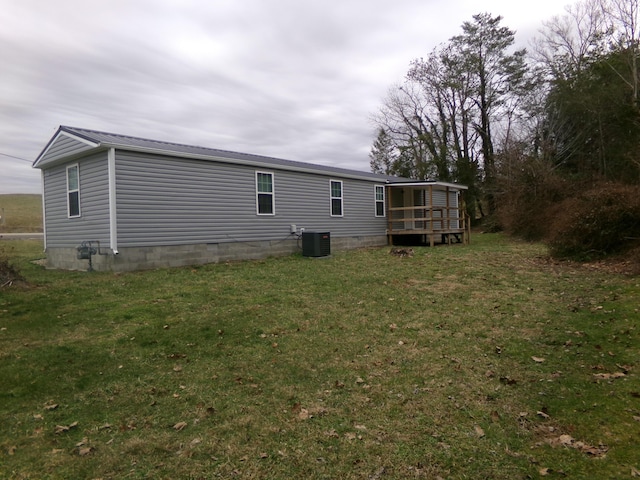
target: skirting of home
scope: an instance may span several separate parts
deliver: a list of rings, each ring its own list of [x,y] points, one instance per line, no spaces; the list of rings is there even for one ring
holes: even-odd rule
[[[102,255],[97,254],[92,256],[92,266],[94,270],[119,272],[215,263],[230,261],[263,259],[269,257],[290,255],[301,251],[300,242],[294,236],[289,239],[265,241],[239,242],[180,245],[133,247],[122,247],[116,256],[108,250]],[[77,248],[49,247],[47,251],[46,267],[54,269],[79,270],[88,270],[89,261],[77,259]],[[335,251],[387,245],[387,235],[331,238],[331,250]]]

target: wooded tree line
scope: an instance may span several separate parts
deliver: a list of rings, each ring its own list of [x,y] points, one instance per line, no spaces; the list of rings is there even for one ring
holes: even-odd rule
[[[473,219],[495,214],[503,208],[518,216],[545,203],[551,204],[572,184],[600,181],[640,184],[640,102],[638,0],[584,0],[566,9],[566,13],[544,23],[529,50],[514,50],[515,32],[502,24],[502,18],[485,13],[476,15],[462,25],[462,33],[433,49],[426,57],[413,60],[403,82],[391,88],[374,120],[379,130],[370,154],[372,171],[416,178],[458,182],[468,186],[467,207]]]

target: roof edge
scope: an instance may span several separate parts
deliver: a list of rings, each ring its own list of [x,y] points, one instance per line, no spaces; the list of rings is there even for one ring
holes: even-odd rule
[[[96,148],[100,146],[100,142],[96,142],[92,140],[81,135],[77,134],[77,132],[71,132],[66,129],[71,127],[59,126],[56,132],[45,146],[38,156],[36,158],[32,164],[32,168],[38,168],[43,158],[48,152],[52,145],[63,135],[83,143],[92,148]]]
[[[468,186],[463,185],[449,182],[430,180],[424,181],[409,181],[405,182],[399,181],[390,181],[388,186],[413,186],[417,187],[428,186],[437,186],[453,188],[463,190],[468,190]]]

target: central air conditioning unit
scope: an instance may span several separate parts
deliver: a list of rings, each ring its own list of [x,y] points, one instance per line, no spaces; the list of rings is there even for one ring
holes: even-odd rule
[[[329,256],[331,252],[330,249],[330,232],[310,232],[304,231],[302,234],[302,255],[306,257],[320,257]]]

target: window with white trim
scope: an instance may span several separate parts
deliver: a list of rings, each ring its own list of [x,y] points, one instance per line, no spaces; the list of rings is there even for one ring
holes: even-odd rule
[[[270,172],[256,172],[256,206],[258,215],[275,215],[274,200],[274,175]]]
[[[385,191],[384,186],[377,185],[374,186],[375,196],[375,217],[385,217]]]
[[[71,218],[81,216],[80,209],[80,191],[79,168],[78,164],[74,164],[66,167],[67,187],[67,195],[68,217]]]
[[[343,216],[343,181],[331,180],[330,183],[330,192],[331,212],[331,216]]]

